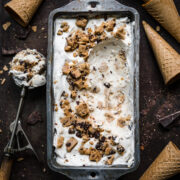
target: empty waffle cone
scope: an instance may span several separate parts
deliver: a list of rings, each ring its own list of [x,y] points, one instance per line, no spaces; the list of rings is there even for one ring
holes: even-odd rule
[[[148,12],[148,13],[156,19],[171,35],[180,43],[180,17],[173,1],[174,0],[145,0],[146,3],[142,5]]]
[[[5,5],[5,8],[8,12],[20,25],[24,26],[24,27],[28,25],[34,14],[39,6],[43,0],[13,0],[9,2]]]
[[[175,144],[174,144],[170,141],[168,144],[158,156],[150,166],[145,172],[140,179],[141,180],[164,180],[169,178],[179,173],[180,173],[180,151],[176,146]]]
[[[180,56],[164,39],[149,25],[144,21],[143,20],[143,24],[145,31],[150,43],[153,50],[158,63],[160,69],[164,80],[165,84],[170,84],[176,80],[180,78]]]

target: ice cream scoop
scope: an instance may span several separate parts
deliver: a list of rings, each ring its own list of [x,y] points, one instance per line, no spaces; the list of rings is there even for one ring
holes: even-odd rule
[[[31,50],[32,49],[25,49],[27,50],[23,50],[16,54],[11,63],[10,64],[11,68],[10,71],[10,75],[11,73],[16,84],[17,85],[21,87],[24,86],[30,88],[28,89],[32,89],[36,87],[42,86],[46,83],[45,72],[45,68],[46,64],[45,60],[46,60],[44,56],[36,50],[35,49]]]

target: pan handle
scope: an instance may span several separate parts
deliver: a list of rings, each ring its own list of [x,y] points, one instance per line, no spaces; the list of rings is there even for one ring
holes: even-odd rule
[[[13,163],[13,159],[11,155],[7,154],[4,154],[2,161],[0,172],[0,180],[8,180],[10,179],[11,171]]]

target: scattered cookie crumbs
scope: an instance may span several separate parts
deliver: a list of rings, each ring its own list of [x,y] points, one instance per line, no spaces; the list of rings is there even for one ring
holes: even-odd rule
[[[30,28],[34,31],[32,32],[37,32],[37,26],[33,26]]]
[[[4,31],[8,31],[6,30],[11,26],[11,22],[6,22],[6,23],[2,25],[2,26],[4,30]]]
[[[64,141],[64,137],[62,136],[58,138],[57,141],[57,148],[61,148],[63,145]]]
[[[20,162],[24,160],[24,159],[25,158],[21,157],[17,159],[17,162]]]
[[[1,85],[3,85],[5,83],[6,79],[4,77],[1,81]]]
[[[66,142],[66,146],[67,152],[71,152],[73,148],[77,145],[78,141],[73,137],[72,137]]]

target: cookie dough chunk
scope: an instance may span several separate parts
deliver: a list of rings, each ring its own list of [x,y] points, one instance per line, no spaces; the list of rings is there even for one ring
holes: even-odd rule
[[[89,21],[85,18],[79,18],[78,20],[77,18],[76,24],[77,26],[83,28],[81,29],[85,29],[86,26],[88,22]]]
[[[83,102],[81,103],[77,106],[76,107],[76,112],[80,117],[84,117],[88,115],[89,113],[89,109],[87,104]]]
[[[71,152],[73,148],[77,145],[78,141],[73,137],[72,137],[66,142],[66,146],[67,152]]]
[[[64,137],[62,136],[58,138],[57,141],[57,148],[61,148],[63,145],[64,141]]]
[[[68,32],[69,28],[69,26],[67,22],[63,22],[61,23],[61,27],[63,31],[64,32]]]
[[[120,26],[122,27],[118,28],[115,34],[115,37],[118,38],[123,39],[124,41],[126,33],[126,32],[124,28],[124,26]]]
[[[71,70],[69,64],[66,62],[64,65],[62,70],[64,75],[68,75],[69,74]]]
[[[112,165],[112,164],[114,160],[114,155],[111,156],[107,158],[109,159],[104,163],[107,165]]]
[[[125,149],[122,145],[118,145],[117,148],[117,152],[121,155],[123,155],[125,150]]]
[[[90,162],[91,161],[99,162],[100,161],[102,157],[101,153],[97,150],[96,149],[92,149],[90,153],[89,160],[90,158]]]
[[[108,32],[113,31],[114,28],[116,24],[116,19],[113,19],[109,21],[106,23],[106,29]]]

